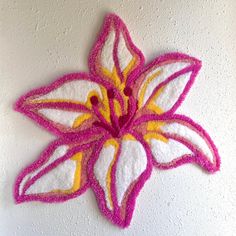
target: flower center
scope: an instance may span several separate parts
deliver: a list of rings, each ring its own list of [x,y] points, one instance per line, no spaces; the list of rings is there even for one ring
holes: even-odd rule
[[[90,100],[93,110],[95,114],[99,120],[94,122],[93,125],[101,127],[108,131],[113,137],[119,137],[121,136],[123,131],[128,128],[128,124],[131,117],[128,111],[124,111],[119,114],[119,115],[115,112],[114,101],[116,98],[115,89],[111,88],[107,90],[107,97],[109,101],[110,111],[110,117],[111,123],[106,120],[102,114],[99,107],[100,107],[99,103],[100,101],[97,96],[92,96],[91,95]],[[132,95],[132,90],[130,87],[126,86],[123,91],[123,95],[124,95],[129,98],[127,98],[126,102],[129,103],[129,100]],[[127,110],[129,110],[128,107]]]
[[[115,97],[115,95],[113,89],[109,89],[107,92],[107,95],[109,99],[114,99]]]
[[[127,122],[129,118],[129,116],[128,115],[124,115],[118,118],[120,119],[118,120],[120,128],[122,128]]]

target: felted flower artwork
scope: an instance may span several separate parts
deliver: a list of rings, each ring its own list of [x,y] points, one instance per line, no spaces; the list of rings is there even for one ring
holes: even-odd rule
[[[91,51],[89,58],[89,73],[76,73],[68,74],[48,85],[34,90],[19,98],[15,105],[15,108],[58,137],[41,154],[37,160],[23,170],[16,179],[14,196],[17,203],[29,201],[60,202],[79,196],[89,188],[93,190],[100,210],[107,219],[121,227],[127,227],[130,223],[134,209],[137,195],[150,176],[153,169],[168,169],[177,167],[185,163],[195,163],[208,172],[213,173],[219,169],[220,161],[217,149],[206,131],[191,119],[183,115],[175,114],[176,109],[181,105],[202,65],[199,60],[184,54],[176,53],[169,53],[158,57],[148,64],[144,65],[144,56],[134,44],[125,25],[117,15],[109,14],[105,19],[102,29]]]

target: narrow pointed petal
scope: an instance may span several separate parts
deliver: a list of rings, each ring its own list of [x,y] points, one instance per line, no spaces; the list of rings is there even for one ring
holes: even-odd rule
[[[103,26],[99,36],[93,47],[90,54],[89,63],[90,70],[93,75],[102,77],[102,78],[111,82],[116,86],[126,79],[131,72],[137,69],[143,65],[144,61],[143,55],[140,51],[134,44],[131,39],[128,31],[125,25],[121,19],[117,16],[113,14],[108,14],[105,18]]]
[[[220,164],[220,158],[216,147],[210,137],[204,129],[199,125],[194,122],[189,118],[182,115],[175,115],[169,118],[158,119],[149,123],[148,132],[145,136],[145,140],[150,144],[150,148],[152,152],[155,166],[162,169],[166,169],[173,168],[185,163],[195,163],[202,167],[205,170],[212,173],[219,170]]]
[[[128,81],[132,85],[134,96],[137,97],[139,109],[144,107],[148,110],[157,114],[168,113],[166,112],[172,113],[176,110],[184,99],[192,84],[201,66],[201,62],[194,58],[183,54],[177,53],[171,53],[159,57],[149,64],[144,71],[136,81]]]
[[[130,223],[134,209],[136,198],[139,192],[150,175],[152,167],[151,164],[151,154],[146,151],[146,146],[143,146],[143,142],[137,138],[129,134],[124,136],[121,140],[111,139],[105,140],[101,145],[100,149],[97,150],[96,156],[89,165],[89,179],[93,190],[96,196],[100,210],[112,222],[120,227],[127,227]]]
[[[83,193],[89,186],[87,179],[86,171],[87,163],[92,151],[93,143],[85,144],[81,145],[77,144],[73,144],[60,140],[52,142],[48,147],[35,162],[24,169],[19,175],[16,180],[14,196],[17,203],[28,201],[58,202],[67,200],[75,197]]]
[[[90,81],[90,78],[85,73],[76,73],[67,75],[46,86],[33,90],[20,98],[16,103],[15,109],[29,117],[42,126],[54,134],[59,135],[81,129],[79,130],[90,128],[96,118],[91,109],[92,106],[90,98],[95,95],[102,104],[105,100],[102,86],[94,81]]]

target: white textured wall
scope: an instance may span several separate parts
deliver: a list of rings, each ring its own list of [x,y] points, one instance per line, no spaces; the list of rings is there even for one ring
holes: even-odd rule
[[[223,235],[228,236],[235,235],[236,229],[236,82],[236,0],[212,0],[146,1],[142,0],[124,1],[107,1],[77,0],[71,1],[1,0],[0,7],[0,170],[0,236],[28,236],[94,235],[191,235],[208,236]],[[137,45],[142,49],[148,61],[161,53],[178,50],[193,55],[203,61],[203,67],[192,89],[179,112],[190,116],[205,127],[219,148],[222,159],[221,171],[214,175],[207,175],[195,166],[187,165],[174,170],[164,171],[154,171],[151,178],[141,192],[138,198],[132,224],[128,229],[122,230],[112,225],[99,214],[93,193],[89,190],[82,197],[60,204],[52,204],[32,203],[15,205],[12,196],[12,189],[15,177],[24,166],[36,159],[41,151],[54,137],[20,114],[12,111],[12,104],[20,95],[35,87],[46,84],[58,76],[68,72],[87,69],[87,57],[95,36],[102,22],[105,13],[112,11],[121,16],[126,23]]]

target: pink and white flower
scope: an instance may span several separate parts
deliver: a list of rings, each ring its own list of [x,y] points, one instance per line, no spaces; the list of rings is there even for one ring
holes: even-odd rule
[[[95,195],[100,209],[107,219],[121,227],[127,227],[130,223],[134,209],[136,197],[151,174],[153,168],[165,169],[174,168],[185,163],[196,163],[205,170],[212,173],[218,170],[220,165],[220,159],[215,145],[204,129],[190,118],[175,113],[190,89],[201,66],[201,61],[187,55],[178,53],[170,53],[158,57],[148,64],[144,65],[144,56],[132,41],[125,25],[118,16],[111,14],[105,18],[103,27],[99,36],[93,47],[89,57],[89,73],[74,73],[65,75],[49,85],[36,89],[23,96],[16,102],[15,109],[29,117],[46,129],[57,136],[56,140],[50,144],[37,160],[23,170],[17,178],[14,195],[17,203],[28,201],[61,202],[78,196],[91,187]]]

